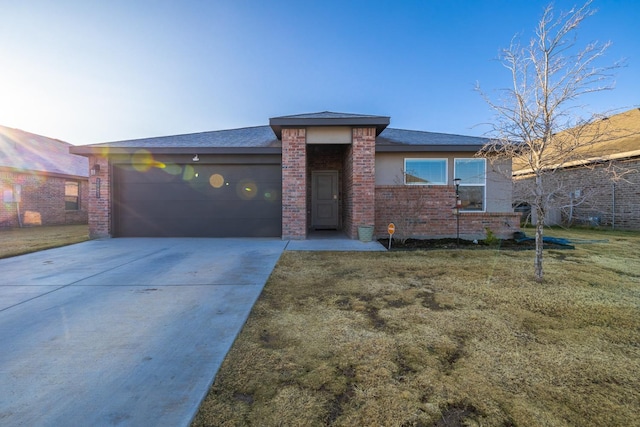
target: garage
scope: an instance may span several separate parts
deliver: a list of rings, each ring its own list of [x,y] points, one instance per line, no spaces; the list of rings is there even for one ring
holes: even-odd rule
[[[281,170],[280,164],[220,164],[143,162],[138,164],[126,163],[113,165],[113,235],[117,237],[280,237],[282,233]]]

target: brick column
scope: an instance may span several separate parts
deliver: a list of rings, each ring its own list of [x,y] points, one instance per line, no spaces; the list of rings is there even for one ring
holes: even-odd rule
[[[345,223],[346,231],[351,238],[357,237],[357,227],[361,225],[375,225],[375,146],[376,128],[353,128],[352,133],[352,142],[351,149],[347,156],[348,165],[345,169],[350,176],[346,178],[348,185],[348,213]]]
[[[111,229],[111,201],[112,197],[111,190],[111,171],[108,159],[103,156],[89,156],[89,166],[90,170],[97,164],[101,169],[94,175],[90,174],[89,179],[88,216],[89,234],[91,238],[98,238],[111,237],[112,230]]]
[[[282,132],[282,240],[306,240],[307,225],[306,220],[307,216],[306,189],[306,129],[290,129],[284,128]]]

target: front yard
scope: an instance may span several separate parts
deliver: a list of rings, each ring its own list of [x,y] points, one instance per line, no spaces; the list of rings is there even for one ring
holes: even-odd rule
[[[65,226],[49,226],[5,229],[0,229],[0,259],[51,248],[63,246],[89,240],[88,225],[67,225]]]
[[[419,426],[640,425],[640,233],[577,231],[560,231],[558,235],[582,240],[574,250],[545,250],[545,284],[532,282],[533,255],[532,251],[447,250],[383,253],[356,253],[286,252],[281,258],[194,421],[193,425],[262,426]]]

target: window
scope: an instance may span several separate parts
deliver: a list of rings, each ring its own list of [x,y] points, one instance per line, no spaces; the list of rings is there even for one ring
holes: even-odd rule
[[[447,185],[447,159],[405,159],[404,175],[405,179],[405,184],[410,185]]]
[[[79,182],[75,181],[65,181],[65,210],[79,210]]]
[[[462,210],[469,211],[485,211],[485,205],[486,171],[486,159],[474,159],[469,158],[465,159],[454,159],[454,176],[461,179],[459,189],[459,195],[461,202]]]

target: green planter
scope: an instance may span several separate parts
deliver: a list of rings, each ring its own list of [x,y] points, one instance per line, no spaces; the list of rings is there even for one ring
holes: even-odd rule
[[[373,234],[374,230],[374,226],[358,226],[358,237],[361,242],[368,242],[372,241]]]

